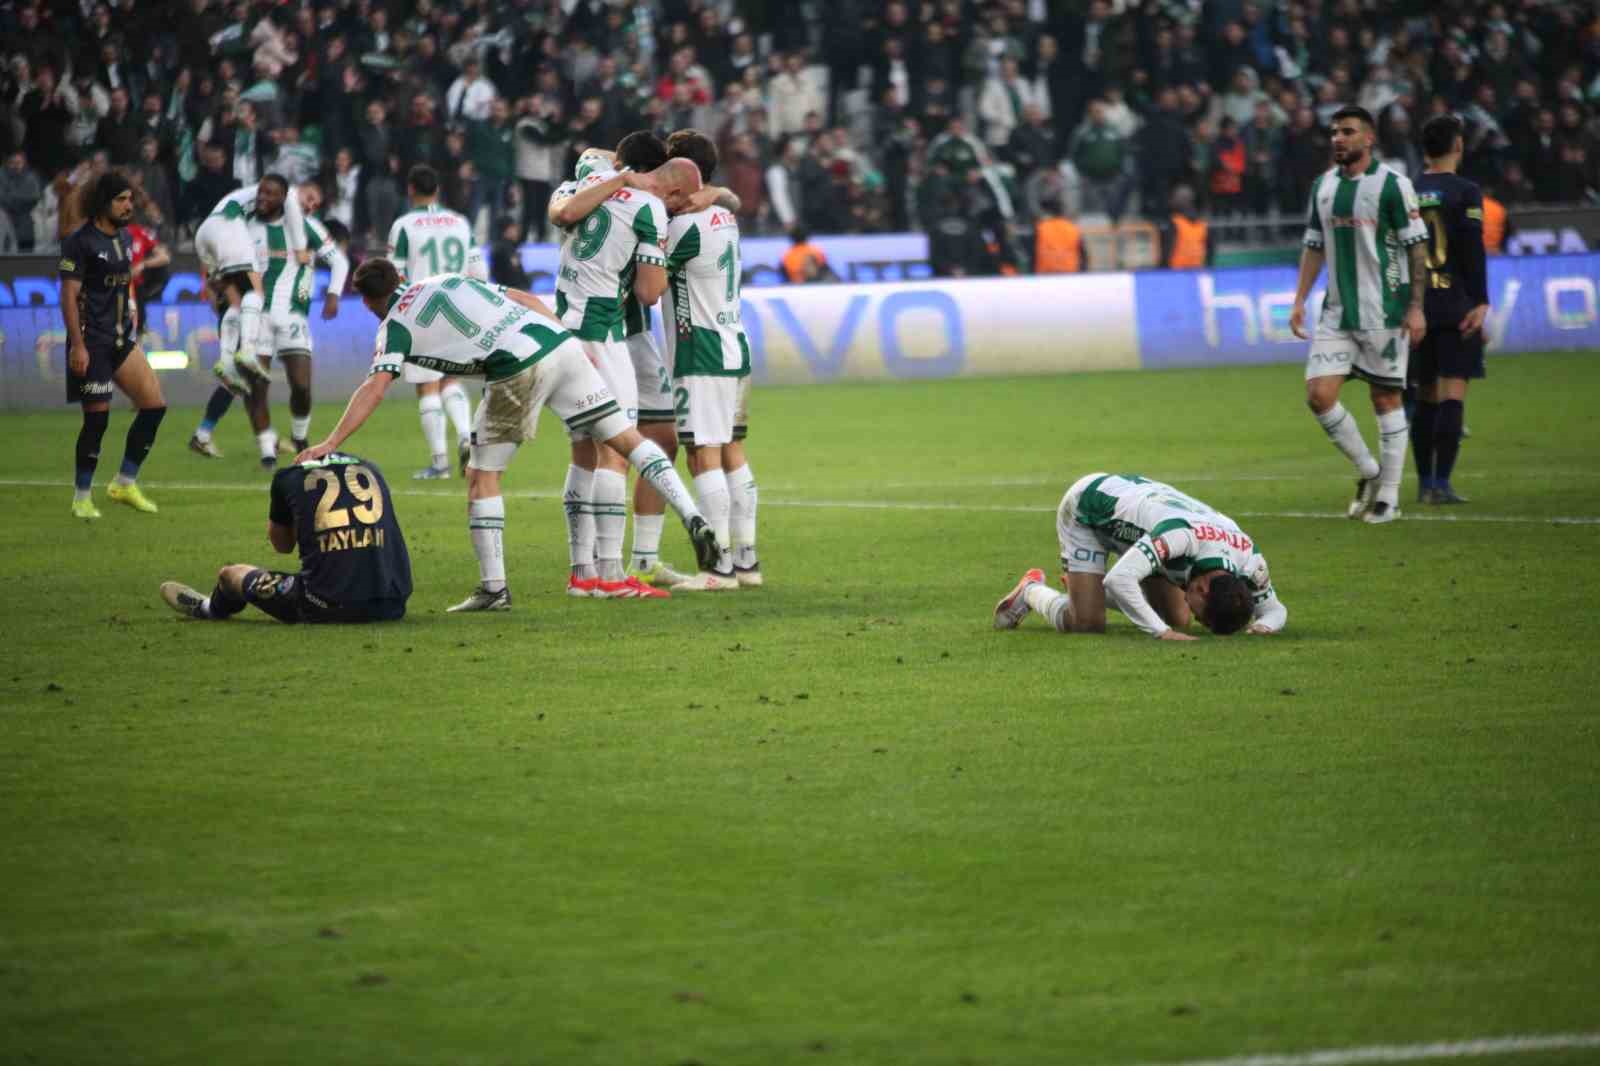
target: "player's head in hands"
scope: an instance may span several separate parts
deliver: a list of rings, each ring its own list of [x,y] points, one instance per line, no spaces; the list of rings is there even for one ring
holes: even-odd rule
[[[390,301],[401,285],[401,277],[395,265],[387,259],[379,257],[365,261],[355,271],[352,281],[353,286],[361,296],[363,304],[377,317],[382,318],[388,313]]]

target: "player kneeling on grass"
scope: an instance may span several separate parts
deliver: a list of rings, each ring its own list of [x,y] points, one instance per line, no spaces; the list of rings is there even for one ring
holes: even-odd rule
[[[397,620],[403,617],[412,586],[410,561],[387,486],[375,465],[350,454],[332,453],[278,471],[271,482],[268,536],[275,550],[286,554],[298,548],[302,569],[297,573],[276,572],[244,563],[222,567],[209,598],[176,581],[162,583],[161,597],[178,612],[197,619],[226,620],[250,604],[286,623],[356,623]]]
[[[1250,634],[1269,634],[1283,629],[1288,611],[1274,593],[1265,559],[1232,519],[1170,486],[1138,476],[1093,473],[1072,484],[1057,510],[1057,528],[1067,596],[1049,589],[1042,570],[1032,568],[995,607],[994,626],[998,629],[1015,629],[1031,609],[1048,619],[1059,632],[1103,632],[1108,601],[1148,634],[1166,640],[1195,640],[1183,631],[1195,618],[1217,635],[1227,635],[1247,627]],[[1108,573],[1107,562],[1112,553],[1121,556]]]
[[[581,430],[620,452],[658,490],[685,523],[702,568],[714,564],[722,549],[664,452],[633,429],[602,379],[574,338],[535,296],[454,274],[440,275],[403,287],[396,266],[382,258],[366,261],[354,274],[354,285],[366,307],[381,319],[371,374],[353,395],[341,419],[325,441],[302,452],[296,461],[325,457],[352,435],[377,407],[405,364],[416,364],[456,376],[483,376],[487,385],[475,418],[468,468],[468,525],[480,572],[480,587],[449,611],[503,610],[510,607],[503,555],[504,504],[499,479],[522,442],[534,440],[539,410],[547,405],[573,430]]]

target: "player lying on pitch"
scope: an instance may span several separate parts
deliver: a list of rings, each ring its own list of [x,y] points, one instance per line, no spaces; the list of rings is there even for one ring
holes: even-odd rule
[[[405,365],[415,364],[456,376],[484,376],[485,391],[476,413],[467,471],[469,533],[479,565],[480,586],[449,611],[508,610],[511,604],[503,554],[505,511],[500,478],[521,443],[534,440],[539,410],[548,405],[569,428],[616,449],[664,498],[684,522],[702,569],[709,569],[722,553],[716,537],[663,451],[631,426],[606,384],[574,338],[539,299],[525,292],[487,284],[459,274],[442,274],[405,286],[392,262],[381,258],[367,260],[354,274],[354,285],[367,308],[381,320],[371,374],[352,396],[340,420],[326,439],[296,456],[297,463],[331,454],[369,418]]]
[[[401,619],[413,587],[409,557],[386,484],[375,465],[350,454],[335,453],[280,470],[271,481],[268,538],[280,554],[299,550],[301,569],[298,573],[277,572],[247,564],[226,565],[218,573],[216,586],[209,598],[177,581],[162,583],[161,596],[175,611],[196,619],[225,620],[252,604],[277,620],[289,623],[357,623]]]
[[[1134,475],[1092,473],[1070,486],[1057,511],[1057,526],[1066,595],[1050,590],[1041,569],[1030,569],[994,609],[995,629],[1015,629],[1031,609],[1038,612],[1062,632],[1103,633],[1108,602],[1146,632],[1163,640],[1194,640],[1184,631],[1195,618],[1217,635],[1227,635],[1247,627],[1250,634],[1271,634],[1284,628],[1288,613],[1272,587],[1265,558],[1232,519],[1170,486]],[[1108,573],[1109,555],[1121,556]]]

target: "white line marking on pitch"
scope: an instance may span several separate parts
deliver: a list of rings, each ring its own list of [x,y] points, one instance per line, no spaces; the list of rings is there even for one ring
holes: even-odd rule
[[[1457,1059],[1575,1049],[1600,1048],[1600,1033],[1556,1034],[1542,1036],[1516,1036],[1423,1044],[1359,1047],[1286,1054],[1265,1054],[1149,1065],[1154,1066],[1346,1066],[1369,1063],[1397,1063],[1444,1059]]]
[[[1055,506],[970,504],[926,501],[847,500],[763,498],[762,503],[769,506],[821,509],[1046,514],[1055,514]],[[1475,514],[1422,514],[1408,510],[1401,521],[1460,523],[1467,524],[1563,525],[1585,526],[1600,525],[1600,516],[1510,516]],[[143,484],[152,491],[265,492],[267,483],[202,483],[150,481]],[[1234,517],[1285,519],[1347,520],[1343,512],[1263,511],[1232,511]],[[455,491],[391,486],[391,494],[404,498],[435,498],[465,500],[464,487]],[[0,487],[69,488],[71,483],[64,480],[30,479],[0,479]],[[559,500],[563,496],[560,490],[507,490],[502,495],[524,499]]]

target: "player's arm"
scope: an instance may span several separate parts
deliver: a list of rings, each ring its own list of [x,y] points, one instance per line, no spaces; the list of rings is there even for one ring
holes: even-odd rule
[[[163,244],[157,243],[149,250],[141,261],[138,273],[142,273],[149,270],[167,266],[171,264],[171,254],[168,248]]]
[[[1483,235],[1482,192],[1474,188],[1463,208],[1461,224],[1455,246],[1461,258],[1463,281],[1472,307],[1460,325],[1463,336],[1470,336],[1482,329],[1489,310],[1486,268],[1487,255]]]
[[[322,458],[336,450],[361,427],[382,402],[389,386],[399,373],[395,371],[381,370],[373,372],[353,394],[338,423],[323,441],[304,450],[295,457],[295,463],[299,463]]]
[[[722,186],[706,185],[691,195],[685,213],[694,213],[714,207],[719,207],[737,214],[742,206],[742,201],[732,190]]]
[[[286,495],[286,478],[296,476],[287,471],[282,471],[272,479],[269,491],[269,516],[267,532],[269,542],[277,552],[286,554],[294,551],[297,545],[295,532],[293,527],[294,517]]]
[[[350,266],[348,258],[342,249],[333,240],[327,240],[319,250],[318,257],[329,265],[330,275],[328,286],[325,292],[322,316],[323,320],[331,320],[336,316],[340,299],[348,277]]]
[[[1170,628],[1146,599],[1141,584],[1144,579],[1159,571],[1158,546],[1147,536],[1137,541],[1118,561],[1105,576],[1103,584],[1107,603],[1117,608],[1144,632],[1162,640],[1193,640],[1197,638]]]
[[[73,374],[81,375],[88,369],[88,355],[79,312],[79,298],[82,286],[83,272],[86,265],[79,243],[70,239],[63,247],[58,269],[61,282],[59,301],[68,338],[68,366]]]
[[[480,246],[474,241],[468,241],[463,269],[463,273],[469,278],[483,282],[490,281],[488,268]]]
[[[1396,177],[1384,188],[1380,210],[1387,216],[1386,220],[1399,234],[1409,260],[1410,296],[1402,327],[1409,333],[1411,346],[1420,344],[1426,332],[1424,301],[1426,289],[1428,232],[1422,219],[1414,187],[1406,177]]]
[[[1325,260],[1323,227],[1318,206],[1318,194],[1323,177],[1319,177],[1313,185],[1310,196],[1306,229],[1302,239],[1303,248],[1300,260],[1296,292],[1291,311],[1290,324],[1292,332],[1301,339],[1310,339],[1310,335],[1305,329],[1305,302],[1313,285],[1320,274]]]
[[[507,288],[502,291],[509,298],[520,305],[551,319],[558,319],[554,312],[537,297],[526,291],[511,288]]]
[[[637,182],[638,176],[625,170],[605,180],[584,185],[558,205],[552,200],[549,217],[553,223],[564,229],[570,228],[580,223],[592,212],[621,189]]]

